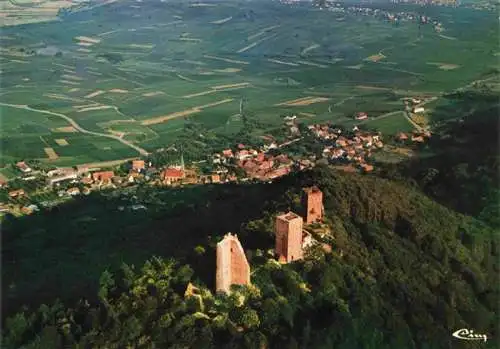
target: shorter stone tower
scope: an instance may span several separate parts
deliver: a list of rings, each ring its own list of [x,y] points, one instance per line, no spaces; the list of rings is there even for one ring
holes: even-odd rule
[[[292,212],[290,212],[276,217],[275,228],[276,239],[275,252],[279,261],[288,263],[289,262],[303,258],[302,241],[303,218]]]
[[[224,236],[224,239],[217,244],[216,253],[216,291],[219,292],[229,293],[231,285],[237,284],[240,285],[245,285],[250,284],[250,267],[241,244],[236,236],[229,233]]]
[[[302,205],[304,212],[305,223],[309,224],[323,220],[323,194],[319,188],[315,186],[307,188],[303,188]]]

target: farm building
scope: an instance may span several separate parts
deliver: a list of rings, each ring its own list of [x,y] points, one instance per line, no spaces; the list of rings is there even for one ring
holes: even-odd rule
[[[133,160],[132,163],[132,169],[135,171],[140,172],[140,171],[145,169],[145,161],[143,160]]]
[[[360,112],[356,114],[355,119],[358,120],[363,120],[368,118],[368,117],[367,113],[364,112]]]
[[[10,198],[13,198],[23,196],[25,195],[25,191],[22,189],[17,189],[19,190],[14,190],[9,192],[8,194]]]
[[[16,163],[16,167],[21,171],[24,173],[27,173],[32,171],[32,169],[23,161],[21,162]]]

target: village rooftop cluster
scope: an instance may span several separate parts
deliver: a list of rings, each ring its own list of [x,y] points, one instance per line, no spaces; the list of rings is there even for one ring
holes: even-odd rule
[[[144,159],[137,159],[128,163],[128,172],[118,168],[108,169],[83,165],[72,167],[43,170],[32,168],[23,160],[15,164],[15,169],[21,174],[17,177],[18,182],[32,183],[36,187],[31,190],[19,189],[5,182],[0,182],[0,190],[8,192],[7,203],[0,202],[0,214],[9,213],[16,215],[30,214],[41,209],[38,205],[48,208],[61,203],[68,198],[104,189],[113,189],[130,186],[139,183],[161,186],[198,185],[237,182],[260,181],[269,182],[293,172],[305,170],[314,167],[321,158],[332,164],[349,164],[349,171],[371,172],[375,169],[371,160],[372,154],[384,147],[381,134],[376,132],[362,131],[356,126],[350,131],[327,124],[316,124],[310,125],[300,131],[296,115],[283,117],[284,125],[289,139],[279,145],[272,136],[266,138],[265,144],[257,147],[238,144],[233,148],[227,148],[213,154],[208,154],[205,163],[209,163],[211,173],[202,173],[196,162],[185,166],[182,151],[177,164],[159,167]],[[298,155],[287,152],[289,145],[303,141],[307,133],[322,147],[322,152],[317,154],[310,153]],[[410,142],[421,143],[430,136],[430,132],[415,132],[411,134],[399,133],[396,138],[402,143]],[[31,200],[31,192],[57,193],[57,200]],[[362,120],[368,117],[367,113],[361,112],[354,115],[355,119]],[[408,101],[416,105],[420,100]]]

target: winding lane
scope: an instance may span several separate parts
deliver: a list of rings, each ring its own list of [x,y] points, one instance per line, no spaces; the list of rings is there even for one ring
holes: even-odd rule
[[[140,153],[141,155],[145,156],[149,155],[149,152],[142,148],[130,142],[115,135],[108,134],[91,131],[87,130],[83,128],[75,121],[66,115],[59,113],[49,111],[45,110],[32,108],[26,105],[21,105],[4,103],[0,102],[0,106],[4,106],[36,112],[52,115],[60,117],[64,119],[68,122],[77,130],[82,133],[102,137],[104,137],[116,140]]]

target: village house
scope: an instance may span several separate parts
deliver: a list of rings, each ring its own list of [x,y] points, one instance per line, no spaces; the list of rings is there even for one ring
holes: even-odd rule
[[[222,151],[223,156],[226,158],[233,158],[234,156],[233,151],[230,149],[226,149]]]
[[[274,179],[287,175],[292,170],[288,167],[283,167],[276,169],[268,173],[266,177],[268,178],[266,179]]]
[[[46,174],[49,178],[50,177],[61,174],[61,169],[56,168],[58,169],[53,169],[46,172]]]
[[[132,170],[137,172],[141,172],[141,171],[145,170],[145,161],[143,160],[133,160],[132,163]]]
[[[364,112],[360,112],[356,114],[355,119],[358,120],[363,120],[368,118],[368,117],[367,113]]]
[[[26,195],[25,191],[22,189],[17,189],[19,190],[15,190],[9,191],[9,193],[8,194],[10,198],[14,198],[21,197]]]
[[[218,167],[216,167],[213,171],[214,173],[223,174],[228,173],[228,169],[224,167],[220,166]]]
[[[63,173],[59,175],[51,177],[47,179],[47,184],[52,185],[65,181],[72,180],[76,180],[78,176],[76,172],[74,171],[68,171],[65,173]]]
[[[22,172],[24,173],[28,173],[32,171],[32,169],[23,161],[16,163],[16,167]]]
[[[347,144],[347,139],[341,136],[341,137],[338,138],[335,142],[336,146],[341,147],[346,147],[348,143]]]
[[[426,110],[422,107],[414,107],[412,111],[414,113],[424,113],[425,111]]]
[[[68,195],[75,196],[80,194],[80,189],[77,187],[73,187],[68,189],[67,190],[66,192]]]
[[[337,159],[341,157],[345,154],[345,150],[341,149],[334,149],[331,153],[331,158],[333,159]]]
[[[127,177],[127,181],[130,183],[134,183],[136,180],[136,179],[141,177],[141,176],[138,172],[134,172],[133,171],[129,172],[129,173]]]
[[[111,180],[114,176],[114,171],[98,171],[100,172],[96,172],[92,173],[92,177],[94,181],[106,182],[110,182]]]
[[[241,161],[247,159],[251,157],[251,154],[246,150],[240,150],[242,151],[238,151],[235,155],[236,158]]]
[[[211,183],[219,183],[221,182],[221,178],[219,174],[212,174],[211,177]]]

